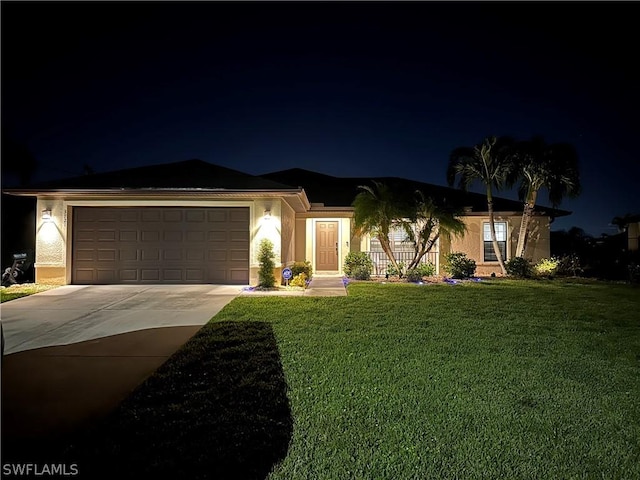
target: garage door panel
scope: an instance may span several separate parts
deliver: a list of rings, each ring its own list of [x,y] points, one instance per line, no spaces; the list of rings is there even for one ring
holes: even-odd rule
[[[96,237],[96,233],[95,230],[79,229],[75,231],[75,237],[77,241],[94,241]]]
[[[230,283],[228,279],[228,269],[222,268],[218,269],[214,268],[209,269],[209,274],[208,281],[211,283]]]
[[[182,242],[183,240],[183,235],[182,231],[175,231],[172,230],[168,231],[164,231],[164,233],[163,238],[165,242]]]
[[[228,213],[226,210],[220,209],[213,209],[208,211],[208,218],[209,222],[224,223],[228,222]]]
[[[231,261],[238,262],[243,262],[248,261],[248,251],[242,250],[231,250],[229,256]]]
[[[183,259],[183,255],[182,250],[172,249],[165,249],[163,253],[163,259],[166,261],[178,260],[178,261]]]
[[[156,230],[143,230],[141,234],[141,241],[144,242],[158,242],[160,239],[160,232]]]
[[[225,250],[209,250],[208,255],[208,259],[209,261],[218,262],[226,262],[227,258],[227,251]]]
[[[186,212],[186,221],[191,222],[204,223],[206,219],[206,211],[202,209],[187,209]]]
[[[166,222],[181,222],[183,219],[183,214],[182,210],[178,210],[174,209],[175,210],[164,210],[163,213],[163,221]]]
[[[116,260],[116,253],[115,249],[98,249],[98,253],[97,258],[98,261],[108,261],[112,262]]]
[[[189,261],[204,261],[205,259],[205,252],[201,249],[189,249],[186,253],[186,259]]]
[[[134,261],[138,260],[138,250],[134,248],[122,248],[120,249],[119,250],[119,259],[121,262],[130,261]]]
[[[119,233],[119,241],[124,242],[137,242],[138,240],[138,232],[136,231],[121,230],[117,233]]]
[[[156,208],[145,208],[141,210],[141,222],[156,222],[160,223],[162,220],[162,216],[163,210]]]
[[[205,275],[203,269],[186,269],[186,281],[191,282],[202,282],[202,284],[205,280]]]
[[[118,213],[118,218],[120,222],[139,222],[139,211],[136,209],[120,209]]]
[[[229,240],[232,242],[245,242],[248,247],[249,239],[249,232],[247,231],[239,231],[235,230],[229,232]]]
[[[248,271],[244,269],[231,269],[230,272],[230,281],[243,284],[241,283],[248,283],[249,279]]]
[[[164,281],[180,283],[183,281],[182,273],[182,270],[180,269],[163,269],[162,273]]]
[[[228,242],[228,231],[209,231],[207,237],[209,242]]]
[[[74,270],[76,281],[78,283],[94,283],[94,269],[84,269],[78,268]]]
[[[138,270],[134,269],[122,269],[119,272],[120,283],[126,282],[137,283],[139,279],[138,276]]]
[[[141,280],[144,281],[156,281],[160,280],[160,272],[158,268],[154,268],[152,269],[142,269],[141,272]]]
[[[89,261],[93,262],[95,259],[95,255],[96,251],[93,248],[89,249],[81,248],[76,250],[76,257],[75,257],[77,261]]]
[[[134,207],[128,208],[74,207],[73,248],[73,282],[82,284],[105,283],[226,283],[247,284],[249,279],[249,208],[222,208]],[[232,218],[243,222],[231,221]]]
[[[112,229],[107,229],[109,230],[100,229],[102,230],[98,230],[97,240],[100,241],[105,241],[112,242],[116,240],[116,231]]]
[[[156,248],[141,248],[140,250],[141,256],[142,257],[140,257],[142,261],[159,261],[160,259],[160,250]]]
[[[205,242],[206,240],[206,233],[203,231],[190,231],[186,233],[186,238],[187,242]]]
[[[115,270],[111,269],[96,269],[96,283],[117,283],[118,278]]]
[[[229,215],[231,223],[232,222],[234,222],[245,223],[249,221],[249,209],[234,209],[232,210],[231,210]]]

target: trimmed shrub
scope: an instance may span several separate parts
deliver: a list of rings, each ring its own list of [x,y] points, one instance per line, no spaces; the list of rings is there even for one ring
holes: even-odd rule
[[[301,272],[293,277],[290,281],[288,285],[298,287],[302,287],[306,288],[306,281],[308,277],[307,276],[304,272]]]
[[[369,279],[374,266],[368,255],[364,252],[349,252],[346,257],[344,263],[344,272],[347,277],[359,279]],[[357,278],[359,277],[367,277],[365,278]]]
[[[461,252],[453,252],[444,255],[445,263],[442,268],[454,278],[458,279],[471,277],[475,274],[476,266],[476,262],[472,259],[467,258],[466,254]]]
[[[356,279],[357,280],[369,280],[370,278],[371,273],[371,269],[365,266],[361,265],[360,266],[356,266],[352,271],[352,278]]]
[[[275,254],[273,250],[273,243],[267,238],[261,240],[259,246],[258,259],[260,267],[258,272],[259,282],[259,287],[270,288],[275,286],[276,279],[273,272],[275,267]]]
[[[302,273],[304,273],[308,279],[312,277],[312,266],[310,261],[305,261],[303,262],[294,262],[290,268],[292,272],[293,277],[295,277]]]
[[[538,276],[547,277],[553,277],[557,273],[560,261],[554,257],[549,258],[543,258],[533,267],[535,272]]]
[[[398,262],[399,272],[397,268],[391,263],[388,264],[386,270],[386,274],[390,276],[396,276],[401,277],[405,272],[405,263],[401,261],[402,262]]]
[[[423,276],[418,270],[417,268],[413,268],[415,269],[411,269],[406,272],[406,278],[408,282],[412,282],[415,283],[421,281]]]
[[[427,276],[431,276],[435,274],[435,265],[429,262],[423,263],[412,269],[406,271],[406,278],[408,282],[417,282],[421,281],[423,277]]]
[[[436,271],[436,268],[434,264],[430,262],[424,262],[426,263],[421,263],[413,270],[416,270],[422,277],[435,275]]]
[[[505,263],[505,267],[508,275],[520,278],[528,278],[532,277],[533,273],[533,268],[528,260],[522,257],[514,257]]]

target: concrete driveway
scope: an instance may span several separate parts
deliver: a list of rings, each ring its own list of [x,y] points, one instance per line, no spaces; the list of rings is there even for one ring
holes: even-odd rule
[[[241,292],[241,286],[188,285],[115,286],[66,286],[3,303],[0,312],[5,338],[5,355],[2,362],[2,403],[3,452],[7,458],[38,459],[33,446],[42,442],[43,453],[59,435],[89,424],[112,410],[187,341],[224,306]],[[12,445],[8,451],[4,445]]]
[[[71,344],[141,330],[164,327],[202,326],[242,291],[242,286],[210,285],[100,285],[96,286],[64,286],[37,294],[3,303],[0,307],[0,312],[5,338],[5,355],[38,348]]]

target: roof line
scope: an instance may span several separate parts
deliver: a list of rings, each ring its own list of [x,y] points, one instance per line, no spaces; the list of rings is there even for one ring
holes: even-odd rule
[[[155,192],[168,193],[268,193],[276,192],[277,193],[303,193],[304,189],[300,187],[299,188],[275,189],[237,189],[215,188],[116,188],[84,189],[5,189],[1,192],[8,194],[18,196],[43,195],[57,193],[82,194],[83,193],[103,194],[118,193],[153,193]]]

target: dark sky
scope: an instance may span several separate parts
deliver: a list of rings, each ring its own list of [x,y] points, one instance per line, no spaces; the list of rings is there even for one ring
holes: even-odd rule
[[[194,2],[2,2],[2,126],[12,137],[27,145],[40,163],[35,180],[81,175],[87,163],[95,172],[196,158],[255,174],[296,167],[342,176],[395,175],[443,185],[449,153],[456,147],[474,145],[489,135],[511,135],[522,140],[539,133],[549,142],[572,142],[580,155],[584,193],[577,200],[567,199],[560,206],[575,213],[555,221],[553,230],[578,225],[591,234],[616,233],[609,224],[613,216],[640,212],[638,141],[639,84],[637,18],[640,10],[636,2],[457,2]],[[516,198],[510,191],[501,196]]]

